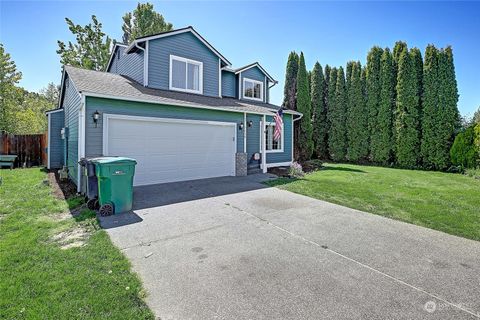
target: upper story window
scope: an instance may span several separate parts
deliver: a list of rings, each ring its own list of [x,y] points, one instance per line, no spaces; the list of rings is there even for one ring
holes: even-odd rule
[[[194,93],[203,93],[203,63],[198,61],[188,59],[172,55],[170,55],[170,75],[169,79],[170,83],[169,87],[171,91],[172,90],[182,91]]]
[[[243,98],[248,99],[254,100],[263,101],[263,82],[246,78],[244,78],[243,81]]]

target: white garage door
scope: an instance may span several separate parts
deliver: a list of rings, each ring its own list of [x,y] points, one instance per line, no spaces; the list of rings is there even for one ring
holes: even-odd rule
[[[103,137],[104,145],[104,154],[110,156],[122,156],[134,158],[138,162],[135,174],[134,185],[142,185],[235,175],[236,129],[236,124],[219,122],[182,120],[110,115],[104,114],[104,121]]]

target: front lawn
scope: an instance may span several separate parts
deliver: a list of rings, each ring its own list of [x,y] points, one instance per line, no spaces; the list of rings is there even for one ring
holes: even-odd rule
[[[70,210],[82,203],[81,199],[75,198],[64,201],[53,198],[51,187],[43,182],[48,175],[39,168],[31,169],[1,170],[0,175],[3,179],[0,189],[0,319],[153,319],[153,315],[144,302],[141,283],[136,275],[130,271],[130,264],[118,249],[114,247],[105,231],[100,229],[93,213],[85,209],[76,217],[70,216]]]
[[[298,180],[283,178],[268,182],[270,185],[315,198],[395,219],[438,230],[455,235],[480,241],[480,180],[459,174],[395,169],[369,166],[364,166],[345,164],[326,164],[323,169],[307,175],[303,178]]]

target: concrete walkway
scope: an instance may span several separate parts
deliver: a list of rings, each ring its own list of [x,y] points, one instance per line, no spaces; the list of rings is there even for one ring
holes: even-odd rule
[[[102,224],[116,244],[132,262],[134,269],[141,277],[148,292],[147,302],[159,319],[480,319],[480,243],[317,200],[274,188],[268,188],[259,182],[269,177],[264,174],[240,178],[229,177],[142,187],[135,188],[135,210],[131,213],[102,219]]]

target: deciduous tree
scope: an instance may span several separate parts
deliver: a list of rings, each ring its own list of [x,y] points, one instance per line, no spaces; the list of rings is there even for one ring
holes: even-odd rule
[[[65,18],[69,29],[76,38],[75,44],[70,41],[66,44],[62,41],[58,40],[58,50],[56,51],[60,56],[60,60],[61,64],[70,65],[86,69],[97,70],[103,70],[105,69],[110,57],[110,49],[113,41],[102,31],[102,25],[97,19],[95,15],[92,15],[92,22],[84,26],[72,23],[74,22],[68,18]]]
[[[136,38],[172,30],[174,26],[170,23],[166,22],[162,15],[154,10],[153,4],[146,2],[148,3],[138,3],[136,8],[131,12],[126,13],[123,17],[123,23],[122,27],[123,35],[123,42],[127,44],[134,40]]]

